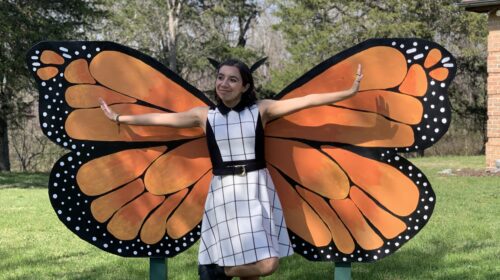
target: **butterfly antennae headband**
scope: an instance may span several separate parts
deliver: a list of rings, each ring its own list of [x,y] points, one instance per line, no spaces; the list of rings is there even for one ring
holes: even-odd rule
[[[250,68],[251,73],[252,73],[260,67],[267,59],[267,57],[264,57],[262,58],[253,64]],[[207,58],[212,66],[216,69],[218,69],[220,64],[221,64],[220,62],[212,58],[209,57]]]

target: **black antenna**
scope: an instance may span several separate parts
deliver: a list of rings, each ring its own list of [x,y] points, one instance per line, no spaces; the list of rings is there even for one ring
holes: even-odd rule
[[[263,57],[265,58],[262,58],[255,63],[250,67],[250,70],[252,73],[262,65],[267,59],[267,57]]]
[[[207,57],[207,58],[212,66],[216,69],[218,69],[218,68],[220,64],[220,62],[219,62],[213,58]]]
[[[267,57],[263,57],[265,58],[262,58],[252,65],[250,68],[251,73],[252,73],[262,65],[267,59]],[[207,57],[207,58],[212,66],[216,69],[218,69],[221,63],[215,59],[213,58]]]

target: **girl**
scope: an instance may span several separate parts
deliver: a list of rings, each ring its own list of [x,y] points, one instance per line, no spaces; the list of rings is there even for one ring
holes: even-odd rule
[[[362,76],[360,64],[353,85],[347,90],[335,92],[315,94],[284,100],[257,100],[254,89],[254,81],[249,67],[241,61],[231,59],[219,64],[215,85],[217,106],[213,108],[205,107],[197,107],[184,112],[174,113],[160,113],[137,115],[119,115],[112,111],[102,99],[101,107],[107,117],[115,122],[133,125],[157,125],[181,128],[201,127],[206,135],[213,168],[213,176],[205,205],[205,212],[203,216],[199,254],[199,267],[200,279],[230,279],[234,276],[249,280],[272,274],[278,268],[278,258],[290,255],[293,253],[280,206],[270,175],[266,167],[264,157],[264,127],[270,121],[306,108],[330,104],[350,97],[357,93]]]

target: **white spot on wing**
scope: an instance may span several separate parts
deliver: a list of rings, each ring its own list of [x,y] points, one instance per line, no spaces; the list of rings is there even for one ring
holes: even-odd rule
[[[422,54],[418,54],[413,57],[415,61],[416,60],[417,60],[425,56]]]

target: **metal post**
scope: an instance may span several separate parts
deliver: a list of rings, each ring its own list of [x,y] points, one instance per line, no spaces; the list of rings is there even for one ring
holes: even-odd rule
[[[163,258],[150,258],[150,280],[166,280],[167,278],[167,260],[169,259]]]
[[[352,270],[351,263],[347,262],[337,262],[336,264],[335,262],[334,275],[334,280],[351,280],[351,272]]]

